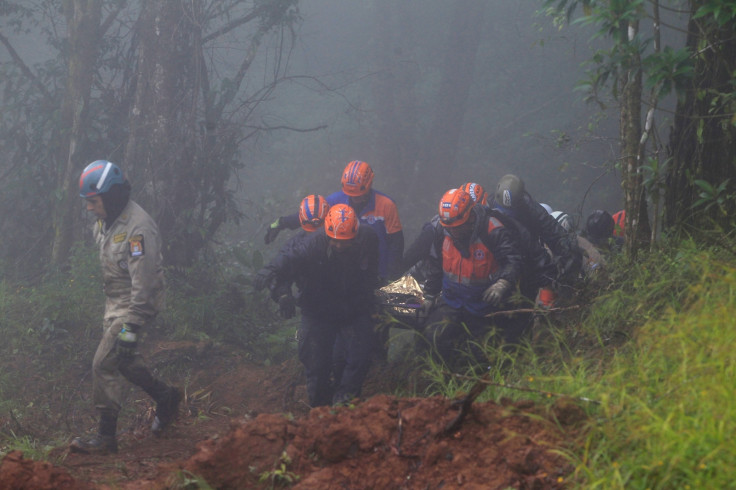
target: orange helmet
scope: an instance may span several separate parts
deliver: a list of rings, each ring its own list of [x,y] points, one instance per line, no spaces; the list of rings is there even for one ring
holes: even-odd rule
[[[359,221],[354,210],[346,204],[336,204],[330,208],[324,221],[325,231],[328,237],[333,239],[344,240],[355,238],[359,225]]]
[[[464,224],[468,219],[475,203],[470,195],[465,191],[461,189],[451,189],[444,194],[439,203],[439,214],[441,225],[447,227],[455,227]]]
[[[476,204],[487,205],[487,195],[483,187],[479,184],[473,182],[469,182],[462,185],[459,189],[464,191],[468,193]]]
[[[303,199],[300,206],[299,215],[300,224],[303,229],[309,232],[316,231],[323,223],[329,209],[329,205],[324,197],[320,195],[309,195]]]
[[[345,194],[356,197],[363,195],[370,191],[374,175],[373,171],[369,164],[365,162],[356,160],[351,162],[346,166],[341,178],[342,189]]]

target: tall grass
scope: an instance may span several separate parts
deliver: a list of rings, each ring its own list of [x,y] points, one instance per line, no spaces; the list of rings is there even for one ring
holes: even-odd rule
[[[736,432],[736,377],[734,372],[736,341],[734,318],[736,314],[736,266],[731,262],[725,262],[712,253],[692,250],[678,252],[676,266],[698,272],[681,297],[672,297],[672,304],[659,306],[660,311],[637,329],[631,342],[615,353],[604,372],[588,380],[589,394],[602,402],[594,423],[590,426],[583,450],[575,452],[577,477],[589,488],[736,488],[736,447],[731,438]],[[643,290],[667,287],[667,279],[682,270],[663,271],[661,280],[640,285]],[[647,307],[647,303],[639,303],[642,309]]]
[[[632,266],[623,261],[615,263],[582,313],[552,327],[553,338],[543,345],[523,346],[513,356],[500,349],[488,349],[490,386],[481,398],[532,398],[542,403],[554,403],[561,394],[578,403],[589,416],[582,431],[576,431],[564,452],[576,468],[568,481],[570,487],[617,489],[671,489],[736,488],[736,444],[731,440],[736,431],[736,259],[713,250],[700,250],[691,242],[683,242],[644,257]],[[448,395],[467,390],[478,375],[448,379],[441,366],[430,365],[427,372],[435,380],[434,389]]]

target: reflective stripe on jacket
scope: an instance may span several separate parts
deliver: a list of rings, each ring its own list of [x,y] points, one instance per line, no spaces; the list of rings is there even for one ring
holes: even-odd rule
[[[445,302],[453,308],[463,309],[478,317],[490,312],[495,309],[482,299],[484,290],[497,280],[503,278],[515,285],[518,278],[521,266],[521,257],[510,233],[497,218],[485,214],[480,207],[476,207],[480,222],[470,239],[467,249],[461,250],[453,239],[446,233],[442,242],[442,296]]]
[[[458,283],[465,286],[490,286],[490,276],[498,270],[498,265],[493,254],[482,241],[480,236],[476,236],[469,246],[469,257],[464,257],[454,245],[451,237],[445,235],[442,248],[444,276],[448,281]],[[491,233],[495,228],[503,226],[496,218],[491,217],[488,221],[487,233]]]

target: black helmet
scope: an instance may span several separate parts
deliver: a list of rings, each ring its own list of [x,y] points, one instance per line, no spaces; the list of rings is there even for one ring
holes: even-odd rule
[[[589,239],[593,241],[605,241],[612,237],[615,225],[613,218],[606,210],[594,210],[588,217],[586,223],[586,233]]]
[[[517,176],[512,174],[506,174],[498,182],[494,197],[497,205],[501,206],[508,209],[512,209],[518,207],[523,198],[525,190],[524,181]]]

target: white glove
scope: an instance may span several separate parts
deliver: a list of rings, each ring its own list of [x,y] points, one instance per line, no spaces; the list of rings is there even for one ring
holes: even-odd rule
[[[484,301],[493,306],[497,306],[501,304],[511,289],[511,283],[507,280],[503,279],[499,279],[485,290],[482,297]]]

